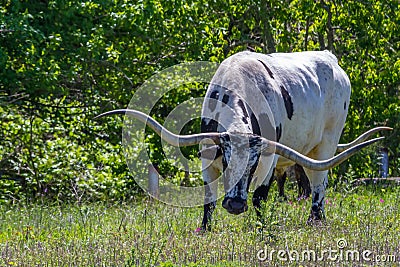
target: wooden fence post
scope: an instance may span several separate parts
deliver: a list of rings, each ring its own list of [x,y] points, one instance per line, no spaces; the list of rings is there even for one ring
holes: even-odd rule
[[[387,178],[388,176],[388,169],[389,163],[388,152],[388,148],[384,147],[383,147],[379,149],[380,154],[379,159],[380,159],[379,166],[379,176],[382,178]]]
[[[159,176],[158,172],[156,168],[153,164],[149,164],[148,167],[148,172],[149,176],[148,187],[149,192],[148,193],[153,197],[158,198],[159,196]]]

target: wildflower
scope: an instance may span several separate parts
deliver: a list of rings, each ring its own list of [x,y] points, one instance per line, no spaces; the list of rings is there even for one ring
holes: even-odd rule
[[[200,227],[198,227],[195,231],[196,234],[200,234],[204,232],[202,228]]]

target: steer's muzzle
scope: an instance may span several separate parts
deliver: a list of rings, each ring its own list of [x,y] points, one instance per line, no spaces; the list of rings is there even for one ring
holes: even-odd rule
[[[229,213],[237,215],[247,211],[248,207],[247,205],[247,201],[240,198],[228,198],[226,196],[222,203],[222,205]]]

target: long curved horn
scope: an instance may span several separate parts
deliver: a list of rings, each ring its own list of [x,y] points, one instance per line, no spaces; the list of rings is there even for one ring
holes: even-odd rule
[[[336,166],[344,161],[353,155],[361,149],[378,141],[384,139],[384,137],[380,137],[364,142],[354,146],[331,158],[326,160],[315,160],[305,156],[298,152],[286,146],[279,143],[262,138],[263,146],[262,146],[264,151],[270,153],[275,153],[288,159],[308,169],[320,171],[327,170]]]
[[[117,109],[119,110],[114,110],[103,113],[94,118],[97,119],[106,116],[118,114],[124,114],[130,116],[139,120],[144,123],[157,133],[160,137],[168,143],[174,146],[180,147],[181,146],[189,146],[199,144],[203,140],[207,139],[211,139],[209,143],[216,144],[220,144],[220,133],[204,133],[189,135],[178,135],[173,133],[168,130],[155,120],[146,114],[142,112],[136,110],[128,109]]]
[[[345,144],[338,144],[336,152],[342,152],[350,148],[355,145],[359,144],[366,140],[373,134],[379,131],[388,130],[393,130],[393,128],[387,127],[376,127],[364,133],[357,138],[353,141],[349,143]]]

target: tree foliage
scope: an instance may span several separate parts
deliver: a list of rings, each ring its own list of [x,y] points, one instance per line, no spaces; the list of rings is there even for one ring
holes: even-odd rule
[[[353,87],[350,110],[342,140],[349,141],[367,129],[380,125],[396,128],[384,141],[391,154],[390,175],[398,176],[400,172],[400,147],[399,143],[400,115],[400,10],[398,0],[383,1],[265,0],[212,1],[198,0],[148,0],[28,1],[4,0],[0,10],[0,200],[36,196],[48,196],[60,199],[101,198],[126,198],[138,191],[126,167],[120,145],[121,119],[115,118],[100,126],[91,119],[102,111],[126,106],[135,90],[156,72],[179,63],[203,60],[219,62],[235,52],[247,50],[267,53],[330,49],[339,59],[340,64],[349,75]],[[371,149],[350,160],[334,171],[334,176],[338,178],[350,173],[354,176],[377,176],[376,151]],[[165,97],[153,113],[159,121],[177,104],[191,97],[205,95],[204,85],[201,90],[191,91],[183,88]],[[188,131],[199,131],[199,125],[193,124]],[[158,150],[157,140],[153,138],[151,148]],[[176,172],[170,165],[164,164],[165,171]],[[194,149],[188,149],[187,154],[194,156]],[[162,163],[162,155],[154,158]]]

